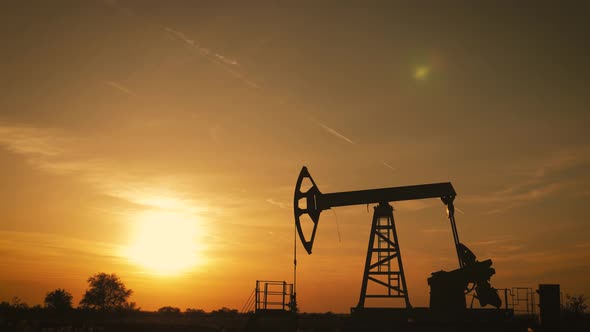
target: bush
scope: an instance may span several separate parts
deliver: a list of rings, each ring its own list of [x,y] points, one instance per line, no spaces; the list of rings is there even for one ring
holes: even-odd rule
[[[168,306],[163,307],[159,308],[157,312],[161,314],[172,315],[179,315],[181,312],[180,308]]]
[[[587,298],[582,294],[572,296],[566,293],[566,300],[563,307],[563,311],[567,314],[578,315],[582,315],[587,311],[588,307],[587,302],[586,304]]]

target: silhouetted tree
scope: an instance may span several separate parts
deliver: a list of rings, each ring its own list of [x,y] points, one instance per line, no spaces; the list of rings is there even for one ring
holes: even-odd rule
[[[206,314],[204,310],[202,309],[188,308],[185,310],[185,314],[191,316],[203,316]]]
[[[117,309],[124,309],[130,306],[127,300],[133,292],[131,289],[127,289],[123,283],[116,274],[98,273],[88,278],[89,287],[86,291],[83,298],[80,302],[80,307],[87,309],[94,309],[104,311],[111,311]]]
[[[133,312],[138,312],[141,310],[140,306],[139,308],[135,302],[125,302],[122,307],[121,309],[124,311]]]
[[[44,311],[44,307],[39,304],[37,304],[29,308],[29,311],[32,312],[36,313],[40,313]]]
[[[10,311],[11,307],[10,303],[6,301],[2,301],[1,303],[0,301],[0,312],[5,312]]]
[[[11,301],[11,304],[10,304],[13,309],[22,310],[28,309],[29,307],[23,300],[18,297],[15,296]]]
[[[576,315],[580,315],[584,313],[588,309],[588,305],[586,304],[587,298],[582,294],[571,296],[568,294],[566,294],[566,300],[563,308],[565,312]]]
[[[176,315],[180,314],[181,311],[180,308],[168,306],[166,306],[158,309],[158,313],[172,315]]]
[[[238,310],[236,309],[232,309],[225,307],[223,307],[217,310],[213,310],[211,313],[212,315],[229,316],[237,315],[238,314]]]
[[[44,300],[45,306],[46,308],[62,312],[67,310],[72,309],[72,300],[73,298],[71,294],[64,289],[59,288],[49,293],[48,292]]]

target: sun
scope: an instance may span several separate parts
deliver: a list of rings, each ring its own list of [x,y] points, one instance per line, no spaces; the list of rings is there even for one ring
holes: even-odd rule
[[[134,218],[135,228],[130,244],[126,249],[125,255],[132,262],[155,274],[164,275],[175,275],[189,270],[199,263],[197,240],[197,220],[189,216],[177,213],[161,211],[144,211]]]

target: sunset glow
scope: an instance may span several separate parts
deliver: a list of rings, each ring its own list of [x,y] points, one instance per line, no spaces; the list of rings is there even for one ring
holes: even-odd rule
[[[189,270],[201,262],[197,252],[198,248],[196,241],[197,231],[196,220],[191,219],[187,216],[181,214],[157,211],[147,211],[138,215],[135,221],[134,234],[131,235],[132,241],[125,251],[125,255],[134,263],[154,274],[165,275],[174,275]]]
[[[76,305],[85,292],[89,275],[114,272],[134,291],[131,300],[144,310],[157,310],[163,306],[212,310],[243,307],[258,280],[295,280],[299,311],[346,313],[359,301],[374,204],[339,206],[321,213],[311,256],[296,236],[293,202],[297,176],[306,165],[323,194],[444,182],[451,182],[457,194],[454,203],[458,237],[481,261],[492,259],[495,272],[491,286],[501,289],[559,283],[563,294],[585,294],[590,297],[590,218],[587,206],[590,195],[590,77],[587,11],[559,3],[516,6],[509,1],[423,1],[152,1],[120,0],[50,1],[4,1],[0,14],[2,41],[0,69],[0,303],[18,297],[31,306],[42,303],[46,293],[60,287],[72,293]],[[392,203],[409,297],[413,307],[428,307],[430,294],[428,278],[434,271],[450,271],[459,267],[453,233],[441,199],[422,199]],[[315,222],[308,216],[301,216],[303,232],[310,238]]]

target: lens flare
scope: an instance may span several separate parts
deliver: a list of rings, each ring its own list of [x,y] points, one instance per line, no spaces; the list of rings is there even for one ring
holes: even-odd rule
[[[430,67],[426,66],[418,66],[415,71],[414,74],[414,78],[418,80],[424,80],[429,76],[430,72]]]

